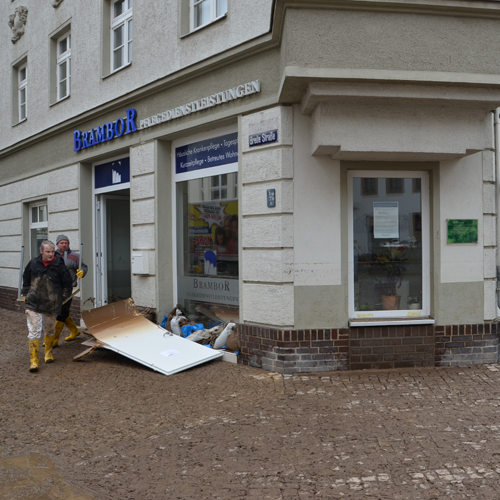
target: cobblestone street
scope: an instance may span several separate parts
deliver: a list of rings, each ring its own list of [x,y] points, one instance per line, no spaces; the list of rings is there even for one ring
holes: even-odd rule
[[[499,422],[500,396],[500,366],[494,365],[462,367],[331,373],[285,377],[265,371],[216,361],[166,378],[109,351],[97,350],[79,363],[72,362],[73,356],[85,349],[79,342],[61,342],[52,365],[41,364],[38,374],[29,373],[25,318],[23,314],[2,310],[0,348],[2,395],[0,409],[0,495],[2,499],[32,498],[34,493],[45,499],[173,499],[204,498],[235,499],[254,498],[287,500],[317,498],[431,499],[450,498],[496,499],[500,497]],[[38,481],[15,466],[13,457],[29,457],[34,453],[52,462],[59,477]],[[76,492],[73,496],[61,496],[62,481]]]

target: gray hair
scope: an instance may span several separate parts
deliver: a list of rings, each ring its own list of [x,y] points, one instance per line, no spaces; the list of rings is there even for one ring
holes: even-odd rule
[[[51,247],[51,248],[55,250],[55,245],[52,241],[48,240],[43,240],[40,247],[40,251],[43,252],[45,246],[47,245]]]

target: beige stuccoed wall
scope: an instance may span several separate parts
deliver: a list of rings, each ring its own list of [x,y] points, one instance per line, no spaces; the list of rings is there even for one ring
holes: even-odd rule
[[[104,38],[109,35],[109,15],[102,12],[109,7],[109,0],[64,0],[58,8],[53,8],[51,1],[23,0],[23,2],[0,2],[0,14],[3,24],[0,83],[2,89],[8,89],[1,94],[0,105],[4,118],[0,124],[0,149],[21,140],[62,121],[69,119],[139,88],[255,38],[269,31],[273,0],[233,0],[228,3],[228,14],[226,18],[203,28],[184,38],[180,38],[181,15],[178,9],[188,0],[165,0],[158,2],[139,0],[134,1],[133,14],[133,56],[131,65],[109,76],[109,65],[102,69],[101,59],[109,59]],[[72,44],[72,54],[71,97],[51,106],[50,93],[50,39],[66,22],[71,22]],[[28,120],[12,128],[11,107],[12,65],[24,55],[28,56]],[[7,24],[10,16],[20,4],[28,8],[28,17],[24,35],[14,44],[10,41],[12,33]]]
[[[415,162],[411,168],[427,170],[436,168],[429,160],[443,160],[431,176],[431,206],[433,237],[431,248],[431,313],[439,324],[479,323],[497,317],[495,300],[496,272],[496,229],[495,186],[491,114],[487,111],[492,96],[480,89],[465,91],[415,85],[410,86],[354,84],[348,87],[341,83],[311,84],[299,108],[309,116],[295,116],[294,164],[295,222],[294,254],[295,278],[295,328],[347,327],[347,227],[340,229],[347,216],[348,205],[343,200],[343,210],[333,200],[341,200],[347,191],[347,180],[338,174],[337,159],[358,161],[345,163],[345,168],[405,169],[405,163],[394,163],[409,160]],[[307,242],[314,242],[314,249],[326,238],[332,249],[340,245],[332,254],[338,256],[342,276],[337,282],[300,285],[298,277],[305,268],[301,266],[301,244],[307,256]],[[479,219],[479,244],[450,246],[446,244],[446,221],[450,218]],[[339,228],[318,214],[327,207],[338,220]],[[319,219],[331,232],[314,230]],[[317,218],[302,229],[303,222],[315,214]],[[338,241],[328,241],[332,234],[339,235]],[[298,209],[299,202],[309,198],[314,197]],[[323,256],[318,261],[326,265],[327,257]],[[328,275],[326,270],[321,274],[324,280]]]
[[[373,161],[378,159],[399,160],[404,159],[411,160],[434,159],[467,154],[469,149],[479,151],[491,146],[483,109],[476,109],[466,105],[458,105],[454,102],[449,104],[444,103],[436,96],[422,102],[417,93],[406,96],[403,88],[394,86],[391,97],[371,96],[364,92],[365,88],[360,88],[359,101],[355,97],[343,100],[340,96],[336,103],[320,103],[312,114],[312,144],[310,150],[312,154],[321,153],[321,149],[327,147],[337,147],[339,151],[336,158]]]
[[[246,322],[257,323],[282,327],[294,326],[293,256],[294,237],[293,180],[294,170],[292,144],[293,140],[293,108],[286,106],[280,106],[242,117],[239,130],[241,153],[239,169],[242,186],[241,190],[242,236],[241,251],[242,273],[240,289],[240,319]],[[279,141],[259,146],[249,147],[249,135],[277,129]],[[267,207],[267,189],[276,189],[276,207],[272,208]]]
[[[131,186],[130,191],[131,217],[131,252],[144,251],[149,253],[149,275],[138,275],[132,274],[132,296],[136,304],[140,306],[156,308],[156,258],[155,253],[156,249],[155,190],[155,141],[130,148],[130,155]]]
[[[441,264],[440,275],[443,286],[440,294],[439,321],[442,323],[460,316],[466,324],[483,320],[493,320],[498,316],[496,302],[496,258],[497,254],[496,239],[496,208],[494,151],[487,150],[459,160],[440,162],[440,242]],[[478,219],[478,244],[456,244],[452,245],[447,243],[447,219]],[[457,311],[456,302],[466,304]],[[476,307],[470,308],[471,302]]]
[[[440,162],[440,205],[441,279],[441,283],[483,282],[484,257],[483,236],[483,190],[482,165],[483,153],[479,153],[457,160]],[[447,219],[478,219],[478,244],[447,244]]]
[[[29,239],[29,214],[28,207],[31,202],[46,201],[48,208],[48,238],[55,243],[57,235],[63,233],[69,237],[72,249],[78,251],[80,246],[79,221],[79,174],[78,165],[73,165],[41,175],[34,176],[22,182],[11,183],[0,187],[0,283],[4,286],[18,288],[21,245],[25,246],[24,266],[28,261],[30,252]]]
[[[311,68],[348,68],[361,69],[446,72],[488,74],[497,75],[500,64],[500,54],[497,48],[500,43],[500,32],[497,19],[493,17],[498,8],[495,2],[457,2],[462,7],[485,6],[491,8],[492,19],[488,19],[487,15],[477,16],[458,15],[456,2],[440,1],[443,8],[439,15],[431,13],[390,12],[350,9],[335,9],[333,2],[330,9],[298,9],[290,8],[286,11],[283,41],[283,65]],[[384,2],[384,7],[388,8],[388,2]],[[397,2],[391,2],[396,9]],[[374,7],[378,2],[370,2]]]
[[[294,273],[294,291],[295,303],[294,320],[296,329],[343,327],[347,325],[347,289],[342,279],[342,240],[341,225],[342,221],[341,196],[340,162],[328,156],[311,156],[312,118],[301,114],[299,107],[295,105],[294,124],[294,162],[295,166],[294,183],[295,196],[294,201],[295,212],[294,223],[295,244]]]
[[[4,157],[0,151],[1,184],[70,164],[76,161],[92,163],[98,160],[127,152],[130,147],[162,138],[168,140],[189,135],[195,130],[206,130],[229,121],[233,122],[238,115],[276,102],[276,91],[279,86],[279,53],[272,50],[254,55],[217,69],[158,92],[141,96],[126,104],[118,104],[102,113],[97,107],[96,112],[78,123],[68,126],[63,123],[61,127],[40,140],[19,148]],[[124,117],[127,109],[136,108],[138,120],[225,89],[242,82],[247,82],[257,79],[261,82],[261,93],[254,94],[196,113],[130,134],[75,152],[73,130],[89,130],[109,121],[113,122],[119,117]]]

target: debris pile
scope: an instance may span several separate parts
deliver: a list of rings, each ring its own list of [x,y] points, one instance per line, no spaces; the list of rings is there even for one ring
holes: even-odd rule
[[[217,349],[224,349],[234,352],[239,352],[238,332],[236,324],[231,322],[226,324],[221,321],[216,325],[206,330],[203,323],[197,323],[194,321],[189,321],[183,314],[178,304],[164,319],[161,325],[164,329],[193,342]]]
[[[130,298],[91,310],[82,312],[82,317],[92,339],[83,343],[88,349],[74,357],[75,362],[82,359],[98,348],[104,348],[118,353],[166,375],[170,375],[205,362],[217,359],[237,364],[238,344],[238,336],[236,322],[226,323],[213,315],[209,317],[211,321],[204,321],[210,327],[206,330],[204,324],[189,320],[183,315],[179,306],[173,309],[169,315],[165,317],[161,327],[147,318],[153,311],[146,309],[139,310],[133,300]],[[200,315],[189,317],[199,319]]]

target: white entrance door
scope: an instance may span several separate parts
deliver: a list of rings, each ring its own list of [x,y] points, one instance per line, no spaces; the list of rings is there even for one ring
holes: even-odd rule
[[[130,201],[129,196],[122,196],[107,194],[97,194],[95,200],[95,212],[96,216],[95,225],[95,241],[96,257],[95,262],[96,308],[131,297],[131,263],[130,240]]]

